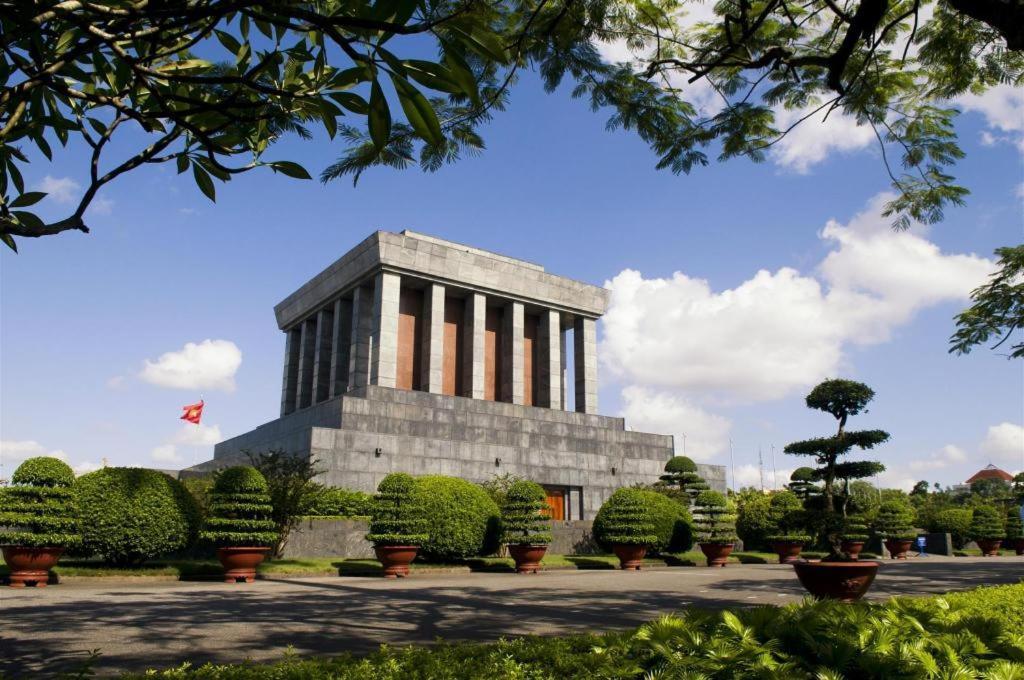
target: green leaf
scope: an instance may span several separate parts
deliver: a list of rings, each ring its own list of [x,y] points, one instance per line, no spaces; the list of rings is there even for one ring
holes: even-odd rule
[[[288,161],[274,161],[269,164],[272,169],[293,178],[302,179],[311,179],[309,173],[300,165],[294,162]]]
[[[172,62],[156,69],[157,71],[164,72],[172,71],[175,72],[198,71],[203,71],[209,69],[212,65],[209,61],[198,59],[186,59]]]
[[[192,167],[195,180],[197,185],[200,189],[210,200],[215,202],[215,188],[212,180],[208,173],[197,163],[193,163]]]
[[[220,30],[215,30],[216,36],[223,46],[233,55],[237,55],[241,48],[241,43],[230,34]]]
[[[28,192],[21,195],[10,204],[11,207],[28,207],[38,202],[48,194],[44,192]]]
[[[11,215],[15,216],[20,224],[36,229],[41,230],[45,227],[45,223],[36,215],[33,213],[25,211],[12,211]]]
[[[467,92],[470,99],[474,106],[478,107],[482,106],[476,79],[471,69],[463,57],[454,50],[446,49],[443,61],[448,67],[453,78],[462,86],[463,90]]]
[[[405,79],[400,76],[393,74],[391,77],[396,89],[400,103],[410,124],[419,136],[431,144],[437,146],[444,144],[445,140],[440,124],[432,107],[425,97]]]
[[[182,154],[177,157],[176,160],[177,171],[179,175],[184,172],[188,169],[189,165],[189,159],[187,155]]]
[[[463,38],[463,43],[470,49],[479,55],[503,64],[510,60],[504,45],[498,35],[483,27],[475,26],[470,31],[457,27],[452,29]]]
[[[375,147],[379,150],[385,146],[390,136],[391,126],[391,117],[388,104],[378,81],[374,80],[371,87],[368,122],[369,132]]]
[[[16,244],[13,238],[10,234],[0,233],[0,240],[12,250],[16,253],[18,252]]]
[[[369,106],[366,100],[362,97],[354,93],[346,92],[333,92],[328,95],[335,101],[343,107],[356,114],[366,116],[369,112]]]
[[[452,71],[441,64],[420,60],[407,60],[405,64],[405,74],[424,86],[439,91],[470,96],[475,89],[475,82],[471,80],[474,86],[467,91],[461,79],[454,75]]]

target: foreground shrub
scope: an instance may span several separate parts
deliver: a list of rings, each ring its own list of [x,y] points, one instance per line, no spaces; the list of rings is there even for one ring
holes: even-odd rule
[[[376,545],[407,546],[413,545],[422,546],[428,539],[427,529],[422,507],[413,496],[417,481],[412,476],[405,473],[390,473],[380,482],[370,510],[371,518],[369,532],[365,538]]]
[[[1005,527],[998,511],[995,507],[988,505],[982,505],[974,508],[969,537],[975,540],[1002,540],[1005,535]]]
[[[75,481],[73,470],[65,463],[49,456],[26,459],[14,473],[11,480],[12,486],[0,489],[0,545],[30,547],[45,547],[64,548],[71,547],[78,543],[76,512],[71,489]]]
[[[610,550],[613,544],[654,546],[659,542],[659,537],[655,532],[655,525],[650,508],[649,499],[642,490],[629,488],[619,488],[602,505],[595,518],[592,531],[595,539],[605,550]]]
[[[373,495],[365,492],[335,487],[326,487],[315,492],[305,515],[320,517],[366,517],[372,514]]]
[[[968,540],[972,518],[972,513],[970,509],[958,508],[952,508],[938,512],[927,528],[930,532],[950,533],[954,548],[962,549]]]
[[[695,499],[695,517],[697,529],[697,538],[700,543],[732,543],[736,542],[735,516],[724,495],[716,491],[709,491],[701,492]]]
[[[217,474],[210,497],[209,515],[200,538],[218,546],[248,547],[273,545],[278,538],[274,522],[271,518],[272,511],[267,482],[260,472],[250,466],[238,466],[225,469]]]
[[[517,480],[508,487],[501,510],[502,543],[524,545],[534,545],[549,544],[552,538],[547,521],[549,515],[545,491],[539,484],[525,480]]]
[[[462,479],[444,476],[433,475],[417,478],[412,495],[413,501],[422,507],[424,514],[429,519],[428,538],[421,546],[420,554],[431,561],[443,562],[491,554],[499,546],[500,510],[484,489],[478,485]]]
[[[109,467],[81,476],[75,486],[75,496],[79,512],[83,551],[91,555],[97,555],[110,565],[130,565],[185,549],[193,543],[197,533],[199,512],[195,500],[181,483],[163,473],[150,469]]]
[[[644,489],[640,491],[651,521],[657,540],[651,547],[653,551],[661,553],[683,552],[689,550],[694,542],[692,518],[687,508],[678,501],[657,492]]]

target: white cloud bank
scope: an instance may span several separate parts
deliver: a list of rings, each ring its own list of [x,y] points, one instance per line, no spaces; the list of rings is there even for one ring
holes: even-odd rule
[[[995,463],[1007,466],[1014,470],[1024,470],[1024,427],[1008,422],[1002,423],[989,427],[986,435],[979,447],[979,451]]]
[[[68,463],[72,468],[76,475],[81,475],[99,469],[99,465],[90,461],[83,461],[76,464],[72,464],[67,454],[61,449],[52,450],[35,440],[0,440],[0,461],[3,465],[3,477],[9,479],[19,465],[26,459],[36,457],[52,457]]]
[[[142,380],[158,386],[181,389],[212,389],[230,392],[235,389],[234,377],[242,361],[242,352],[232,341],[206,339],[199,343],[188,343],[180,350],[163,354],[155,361],[146,361],[145,366],[139,376]]]
[[[81,185],[73,179],[69,177],[53,177],[47,174],[37,185],[38,190],[46,193],[48,198],[62,204],[69,204],[78,199],[81,193]]]
[[[624,403],[623,414],[630,426],[644,432],[654,432],[674,435],[675,450],[678,455],[686,455],[697,461],[710,460],[717,453],[727,447],[731,424],[728,419],[708,412],[679,396],[664,392],[654,392],[638,386],[630,386],[623,390],[622,395]]]
[[[150,455],[154,462],[170,464],[179,466],[185,462],[185,457],[178,451],[179,447],[191,447],[195,449],[209,448],[223,440],[219,425],[196,425],[188,423],[183,425],[170,441],[153,448]],[[197,456],[199,451],[192,452]]]

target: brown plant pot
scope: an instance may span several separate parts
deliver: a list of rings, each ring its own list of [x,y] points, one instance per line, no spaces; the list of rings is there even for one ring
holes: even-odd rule
[[[1024,555],[1024,537],[1012,539],[1009,547],[1013,548],[1017,556]]]
[[[224,569],[224,583],[252,583],[256,576],[256,566],[263,561],[270,548],[263,546],[232,546],[217,548],[217,556]]]
[[[725,567],[729,556],[734,548],[734,543],[700,543],[699,545],[701,550],[707,559],[707,567]]]
[[[508,549],[510,554],[514,560],[517,573],[531,573],[535,574],[539,572],[541,568],[540,563],[547,549],[547,544],[509,544]]]
[[[780,564],[789,564],[801,560],[799,556],[803,547],[803,543],[794,541],[777,541],[772,543],[773,550],[778,556]]]
[[[913,544],[913,540],[895,539],[886,539],[884,542],[886,548],[890,554],[890,559],[908,559],[908,554]]]
[[[643,545],[623,544],[613,544],[612,549],[614,553],[618,558],[620,562],[620,566],[622,570],[632,570],[637,571],[641,570],[642,565],[642,561],[647,551],[647,546]]]
[[[795,562],[793,566],[801,584],[811,595],[819,599],[833,599],[845,602],[852,602],[858,600],[867,592],[875,578],[880,563],[872,561],[858,561],[854,562]]]
[[[46,587],[49,579],[49,572],[57,563],[64,551],[63,547],[39,547],[3,546],[2,551],[5,560],[10,569],[9,582],[9,587],[21,587],[32,586],[40,588]]]
[[[992,557],[999,556],[999,550],[1003,541],[999,539],[978,539],[976,540],[983,557]]]
[[[852,560],[859,560],[859,555],[862,551],[866,541],[854,540],[842,540],[841,547],[842,552],[847,553]]]
[[[408,577],[410,571],[409,566],[417,554],[419,546],[374,545],[374,550],[377,558],[383,566],[384,577],[391,579]]]

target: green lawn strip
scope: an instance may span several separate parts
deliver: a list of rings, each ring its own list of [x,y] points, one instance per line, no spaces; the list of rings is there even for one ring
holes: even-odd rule
[[[981,557],[982,553],[980,549],[975,548],[971,549],[965,548],[958,550],[954,550],[953,555],[957,557]],[[1008,550],[1002,549],[998,551],[998,556],[1015,556],[1015,550]]]

